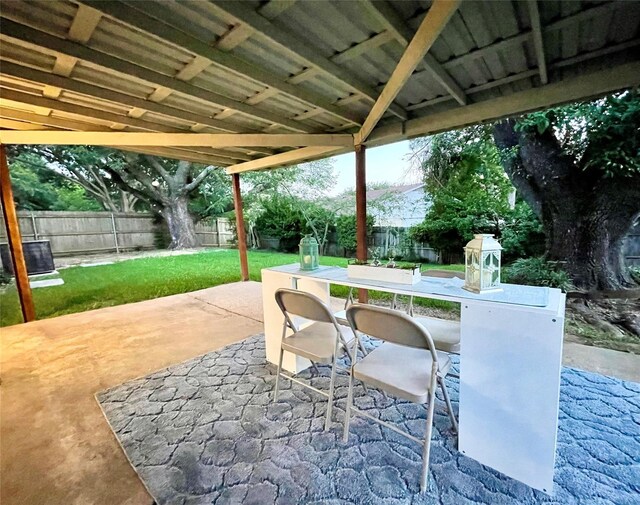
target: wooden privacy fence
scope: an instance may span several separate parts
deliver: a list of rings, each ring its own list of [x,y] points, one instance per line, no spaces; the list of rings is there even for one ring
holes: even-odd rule
[[[625,239],[625,244],[623,250],[623,254],[626,260],[627,265],[631,267],[636,267],[640,268],[640,220],[639,218]]]
[[[23,241],[36,240],[49,240],[54,256],[115,252],[158,248],[165,228],[151,213],[72,212],[64,211],[19,211],[18,216]],[[225,218],[217,218],[196,224],[196,231],[201,246],[218,247],[229,247],[233,245],[234,234],[229,220]],[[0,230],[0,242],[6,242],[6,231],[3,221]]]

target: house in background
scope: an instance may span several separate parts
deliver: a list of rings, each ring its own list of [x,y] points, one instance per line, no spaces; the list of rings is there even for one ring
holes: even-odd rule
[[[368,211],[375,219],[374,225],[381,227],[409,228],[424,221],[429,205],[424,183],[394,186],[382,189],[369,190],[366,194]]]

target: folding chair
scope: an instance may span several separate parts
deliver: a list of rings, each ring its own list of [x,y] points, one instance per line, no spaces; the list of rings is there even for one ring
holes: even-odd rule
[[[451,360],[447,354],[436,350],[430,334],[425,328],[409,316],[396,310],[360,304],[353,304],[347,310],[347,318],[358,341],[358,331],[385,342],[359,361],[356,357],[352,363],[345,418],[343,440],[348,440],[351,411],[368,418],[423,445],[423,460],[420,484],[422,492],[427,488],[430,447],[437,385],[441,387],[453,429],[457,434],[457,424],[444,380],[450,368]],[[397,397],[419,404],[427,404],[427,423],[425,439],[421,440],[395,426],[352,407],[354,378]],[[357,341],[351,344],[356,349]]]
[[[355,338],[350,328],[339,325],[328,306],[319,298],[312,294],[296,290],[283,288],[276,291],[275,295],[276,301],[284,316],[283,332],[273,400],[277,401],[279,390],[279,380],[281,375],[286,377],[293,381],[328,397],[328,404],[325,423],[325,431],[329,426],[331,417],[337,358],[340,344],[343,345],[352,363],[353,359],[348,346]],[[317,372],[316,363],[332,365],[330,385],[328,394],[300,380],[282,373],[282,365],[284,350],[309,359]],[[292,314],[313,322],[300,330],[295,326]],[[291,336],[286,336],[288,330],[292,331]]]

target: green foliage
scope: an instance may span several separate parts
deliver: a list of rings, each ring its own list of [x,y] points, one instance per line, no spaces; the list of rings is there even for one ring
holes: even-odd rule
[[[51,210],[58,211],[103,211],[104,209],[96,200],[90,197],[82,187],[76,185],[72,185],[67,188],[62,188],[57,191],[57,200],[51,208]]]
[[[70,211],[103,210],[101,206],[95,199],[91,198],[83,188],[67,180],[48,167],[44,159],[34,153],[25,151],[11,159],[11,177],[14,196],[18,210],[65,210]]]
[[[640,284],[640,268],[639,266],[629,267],[630,274],[633,279],[636,283]]]
[[[504,225],[501,230],[501,244],[503,248],[503,255],[504,261],[509,261],[524,257],[539,256],[543,254],[545,249],[545,237],[542,224],[527,203],[523,201],[519,201],[511,211],[505,216]]]
[[[508,200],[512,187],[501,166],[497,149],[491,139],[489,129],[482,125],[461,130],[441,134],[414,142],[414,150],[422,148],[426,155],[423,164],[423,174],[428,193],[432,195],[432,202],[424,222],[413,228],[410,234],[414,240],[427,242],[433,247],[447,253],[461,251],[464,244],[472,238],[474,233],[493,233],[499,235],[504,218],[510,212]]]
[[[640,115],[640,91],[630,90],[593,101],[576,103],[526,115],[518,119],[516,130],[535,132],[541,135],[549,130],[559,141],[566,154],[576,160],[577,164],[585,171],[590,170],[602,171],[604,177],[630,177],[640,173]]]
[[[232,209],[233,205],[231,189],[231,181],[229,176],[222,170],[213,170],[191,195],[189,206],[189,210],[196,220],[217,217]]]
[[[262,234],[280,239],[280,249],[284,251],[294,251],[305,229],[304,217],[293,199],[289,197],[275,194],[271,198],[261,201],[263,210],[256,220],[255,225],[256,229]]]
[[[339,216],[336,221],[337,242],[339,246],[343,247],[348,254],[355,252],[357,246],[356,229],[357,222],[355,214]],[[374,219],[372,215],[367,215],[367,236],[371,235],[373,231]]]
[[[561,289],[565,292],[573,288],[569,275],[561,267],[557,262],[549,262],[540,257],[534,257],[532,258],[522,258],[515,261],[510,265],[504,268],[502,275],[504,281],[510,283],[552,287]]]

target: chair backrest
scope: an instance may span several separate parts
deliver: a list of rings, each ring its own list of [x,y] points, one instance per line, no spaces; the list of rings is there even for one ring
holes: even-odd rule
[[[290,314],[300,316],[306,319],[318,322],[325,322],[337,324],[331,311],[323,301],[313,294],[302,291],[291,289],[281,288],[276,291],[275,296],[277,304],[285,315]]]
[[[430,350],[434,361],[437,361],[437,356],[431,335],[425,328],[409,316],[396,310],[364,304],[353,304],[347,309],[346,316],[353,330],[386,341],[406,346]]]
[[[465,273],[463,272],[446,270],[432,269],[428,270],[424,271],[420,274],[424,277],[452,278],[465,279]]]

